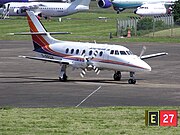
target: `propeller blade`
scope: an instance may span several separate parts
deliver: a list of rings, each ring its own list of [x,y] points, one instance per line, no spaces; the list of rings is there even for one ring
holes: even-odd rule
[[[85,75],[87,71],[86,67],[84,70],[83,68],[80,74],[81,77],[83,78]]]
[[[10,4],[8,4],[8,6],[6,10],[8,11],[6,12],[8,12],[10,8]]]
[[[142,50],[139,57],[140,57],[145,53],[146,49],[146,48],[147,47],[143,46]]]
[[[92,58],[91,56],[91,60],[95,58],[97,56],[98,52],[96,49],[95,52],[94,51]]]
[[[100,70],[95,66],[93,66],[93,68],[94,72],[98,75],[100,72]]]

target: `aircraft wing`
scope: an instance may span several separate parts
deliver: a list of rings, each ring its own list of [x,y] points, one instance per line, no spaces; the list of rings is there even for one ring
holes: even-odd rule
[[[166,55],[168,55],[168,53],[164,52],[160,53],[153,54],[147,55],[145,55],[140,57],[142,60],[152,58],[161,56]]]
[[[34,10],[34,14],[37,16],[42,13],[39,11]]]
[[[71,64],[67,61],[68,62],[64,61],[55,59],[45,58],[38,57],[24,56],[20,56],[18,57],[24,58],[36,60],[48,62],[56,63],[60,64],[64,64],[68,65]]]

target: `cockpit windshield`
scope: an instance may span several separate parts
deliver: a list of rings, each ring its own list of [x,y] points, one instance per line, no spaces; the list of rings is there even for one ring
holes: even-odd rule
[[[133,54],[130,50],[124,51],[115,50],[111,50],[110,53],[112,55],[133,55]]]

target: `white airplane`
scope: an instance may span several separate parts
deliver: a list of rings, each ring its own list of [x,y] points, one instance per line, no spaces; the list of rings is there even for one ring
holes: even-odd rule
[[[156,4],[145,4],[137,8],[134,12],[136,14],[142,16],[158,16],[167,14],[171,14],[172,12],[172,8],[169,3],[168,7],[163,3],[158,3]]]
[[[31,35],[34,47],[34,51],[38,53],[38,57],[28,56],[19,56],[19,57],[48,62],[56,63],[60,65],[59,80],[62,81],[67,81],[66,68],[70,66],[74,69],[78,69],[78,68],[82,69],[81,74],[80,72],[81,77],[84,77],[87,71],[94,70],[96,74],[99,74],[100,70],[110,70],[114,71],[114,80],[119,81],[121,78],[121,72],[130,72],[130,79],[128,80],[129,84],[135,84],[136,80],[134,76],[136,71],[142,72],[151,71],[151,67],[143,60],[154,57],[165,55],[168,53],[164,52],[142,56],[145,49],[143,49],[142,53],[138,56],[134,55],[129,49],[123,46],[117,45],[100,44],[92,43],[75,42],[67,41],[63,41],[55,39],[50,35],[51,33],[46,31],[46,30],[38,19],[32,11],[27,11],[27,17],[30,29],[30,34],[29,32],[25,33],[17,33],[24,35]]]
[[[89,10],[89,8],[90,0],[76,0],[70,3],[50,2],[12,2],[4,4],[5,5],[1,8],[0,9],[0,14],[4,15],[2,16],[8,16],[6,15],[13,16],[25,16],[26,14],[26,12],[24,11],[29,10],[34,11],[35,15],[39,16],[50,17],[59,17],[68,15],[79,12],[80,11],[85,11]]]
[[[114,10],[118,13],[126,9],[132,8],[136,8],[141,6],[145,4],[153,4],[149,6],[156,6],[157,3],[170,4],[170,5],[176,1],[178,0],[99,0],[98,2],[98,6],[102,8],[108,8],[112,6],[113,6]]]

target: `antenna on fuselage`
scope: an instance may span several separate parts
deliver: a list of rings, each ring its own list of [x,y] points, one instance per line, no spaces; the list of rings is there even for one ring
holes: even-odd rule
[[[145,53],[146,49],[146,47],[144,45],[143,47],[139,57],[141,58],[141,56]]]

